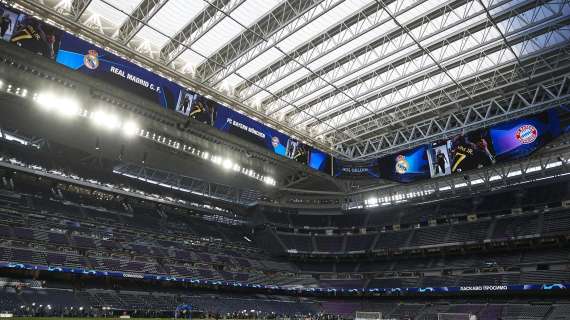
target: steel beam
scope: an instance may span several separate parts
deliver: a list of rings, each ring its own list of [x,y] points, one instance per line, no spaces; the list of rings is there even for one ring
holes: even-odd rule
[[[438,116],[428,118],[405,127],[394,128],[389,132],[369,138],[365,143],[352,145],[343,151],[351,155],[353,159],[363,159],[377,157],[432,141],[445,138],[463,131],[491,125],[511,119],[545,110],[552,107],[570,102],[570,73],[552,79],[548,79],[536,84],[532,87],[519,89],[512,92],[505,92],[498,95],[456,111],[449,113],[442,117]]]
[[[347,198],[347,202],[343,205],[344,209],[363,207],[367,205],[366,200],[372,198],[379,199],[379,203],[390,203],[395,204],[405,202],[423,201],[465,195],[473,195],[490,191],[564,176],[568,178],[570,174],[570,149],[568,145],[570,141],[570,136],[566,135],[549,145],[555,148],[546,147],[535,156],[516,161],[499,164],[467,172],[463,174],[454,174],[450,176],[427,180],[406,185],[401,185],[385,188],[378,186],[352,193]]]
[[[226,14],[230,14],[238,7],[246,1],[244,0],[214,0],[195,18],[191,21],[181,30],[175,35],[161,48],[160,55],[160,59],[169,65],[174,61],[186,50],[191,48],[193,43],[197,41],[216,25],[226,17]]]
[[[218,81],[214,79],[222,79],[231,74],[252,60],[268,50],[287,36],[300,29],[335,7],[344,0],[312,0],[308,1],[300,0],[287,0],[275,10],[270,13],[259,22],[240,35],[230,43],[215,54],[210,61],[203,63],[197,70],[197,76],[210,84]]]
[[[154,16],[169,0],[143,0],[128,17],[124,23],[119,28],[117,36],[117,39],[124,44],[128,44],[133,38]],[[107,3],[107,0],[101,0],[106,3]]]

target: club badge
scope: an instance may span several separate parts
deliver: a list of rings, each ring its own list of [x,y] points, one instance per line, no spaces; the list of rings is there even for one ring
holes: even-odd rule
[[[525,144],[529,144],[535,141],[538,136],[538,131],[535,126],[528,124],[526,124],[521,126],[516,130],[515,137],[520,143]]]
[[[409,164],[404,155],[398,155],[396,159],[395,171],[399,174],[403,174],[407,172],[409,169]]]
[[[99,59],[98,54],[96,50],[89,50],[87,54],[83,56],[83,62],[85,66],[89,69],[94,70],[98,68],[99,64]]]

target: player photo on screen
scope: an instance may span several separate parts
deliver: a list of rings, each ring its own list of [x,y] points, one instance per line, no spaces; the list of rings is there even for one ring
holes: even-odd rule
[[[298,162],[306,164],[307,162],[308,154],[307,150],[307,146],[300,142],[293,139],[288,139],[287,142],[286,148],[286,152],[285,156]]]
[[[189,115],[191,110],[191,106],[196,95],[190,92],[185,91],[181,90],[179,94],[178,102],[175,111],[186,116],[188,116]]]
[[[10,42],[35,53],[51,59],[55,59],[58,49],[62,31],[46,24],[25,14],[19,12],[15,10],[11,10],[0,6],[0,37],[5,41]]]
[[[430,164],[430,173],[431,177],[439,177],[448,175],[455,172],[462,172],[483,167],[495,163],[495,159],[491,151],[490,142],[487,130],[476,130],[478,131],[467,133],[461,133],[448,140],[438,142],[433,144],[427,149],[427,153]]]
[[[470,133],[462,133],[454,137],[448,144],[450,152],[453,158],[451,166],[451,172],[462,172],[487,166],[495,163],[495,160],[489,149],[489,143],[487,135],[487,130],[480,130]]]
[[[213,125],[215,121],[216,115],[216,103],[209,99],[197,94],[194,94],[190,96],[185,95],[182,103],[184,114],[193,119],[205,124],[209,125]]]
[[[451,174],[451,160],[449,156],[448,148],[447,144],[441,144],[439,145],[435,144],[427,149],[428,159],[430,163],[430,173],[431,177],[436,177],[445,176]]]

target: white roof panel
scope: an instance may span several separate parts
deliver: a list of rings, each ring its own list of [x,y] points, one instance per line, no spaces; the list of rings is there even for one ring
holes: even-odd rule
[[[243,28],[238,23],[233,20],[228,18],[225,18],[211,29],[202,37],[192,45],[192,49],[203,55],[208,57],[223,47],[236,36],[242,32]]]
[[[230,14],[230,16],[246,27],[250,27],[254,23],[261,18],[271,11],[277,5],[282,1],[278,0],[249,0],[240,6]]]
[[[148,26],[143,27],[137,34],[136,37],[151,42],[154,47],[162,48],[170,38],[174,36],[180,30],[197,16],[207,5],[203,0],[194,0],[190,1],[184,0],[170,0],[152,17],[148,23]]]
[[[169,37],[173,36],[197,16],[201,12],[206,8],[207,3],[201,0],[169,0],[154,16],[149,22],[149,25],[160,31]]]
[[[273,47],[272,47],[236,71],[241,75],[248,78],[254,74],[259,70],[266,67],[272,63],[276,60],[282,57],[283,55],[280,51]]]
[[[277,46],[287,52],[289,52],[298,46],[306,42],[347,18],[370,3],[370,1],[364,0],[347,0],[332,9],[298,31],[289,36],[278,44]]]
[[[280,1],[272,0],[250,0],[241,5],[230,14],[231,18],[226,17],[214,27],[207,32],[204,36],[194,43],[193,49],[202,54],[209,57],[217,51],[225,46],[237,36],[246,30],[241,26],[250,27],[259,19],[268,13]]]
[[[127,18],[143,0],[107,0],[104,2],[101,0],[93,0],[89,5],[86,10],[90,14],[95,14],[103,18],[117,27],[121,26]]]
[[[155,48],[161,48],[169,39],[169,38],[155,30],[147,26],[145,26],[139,31],[135,37],[143,41],[147,41],[151,43]]]
[[[207,59],[193,51],[187,49],[175,60],[175,64],[189,65],[195,67],[196,67]]]

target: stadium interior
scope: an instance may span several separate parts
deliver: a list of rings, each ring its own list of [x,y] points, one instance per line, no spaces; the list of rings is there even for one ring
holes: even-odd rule
[[[12,0],[0,2],[0,293],[0,317],[376,320],[570,320],[570,1],[543,0]]]

